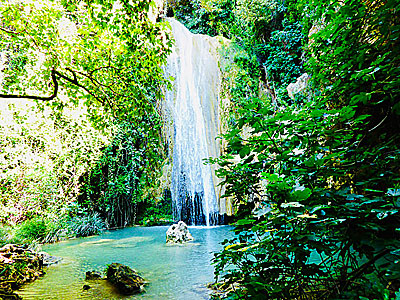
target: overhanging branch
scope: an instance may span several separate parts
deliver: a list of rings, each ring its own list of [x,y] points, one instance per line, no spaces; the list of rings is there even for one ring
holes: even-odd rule
[[[53,100],[56,96],[57,98],[58,90],[58,86],[59,88],[58,82],[56,76],[56,71],[54,70],[51,71],[51,76],[53,84],[53,94],[47,97],[30,95],[24,95],[10,94],[12,95],[4,94],[0,94],[0,98],[19,98],[35,100],[48,101]]]
[[[22,31],[20,32],[16,32],[6,28],[0,27],[0,31],[2,31],[9,34],[14,35],[20,35],[18,34],[22,33]]]
[[[35,100],[48,101],[52,100],[57,97],[59,85],[57,77],[65,80],[84,90],[93,97],[99,101],[99,102],[104,104],[104,100],[100,98],[83,85],[79,83],[75,72],[67,67],[67,70],[71,72],[73,74],[73,78],[71,78],[53,69],[51,72],[51,76],[53,85],[53,91],[52,95],[48,96],[41,96],[29,95],[23,94],[25,95],[15,94],[0,94],[0,98],[9,98],[7,99],[13,98],[28,99]]]
[[[115,106],[120,108],[117,104],[113,102],[108,99],[107,94],[104,90],[104,88],[110,89],[113,94],[122,97],[123,95],[118,93],[111,87],[103,85],[95,79],[89,75],[78,72],[70,68],[65,69],[72,74],[72,77],[64,74],[59,71],[53,69],[51,72],[52,84],[54,88],[52,95],[48,96],[40,96],[30,95],[22,94],[24,95],[12,94],[0,94],[0,98],[11,98],[30,99],[35,100],[48,101],[52,100],[57,97],[59,85],[59,80],[63,80],[72,84],[86,92],[103,105],[107,105],[111,107]],[[105,95],[102,97],[98,95],[86,86],[79,81],[78,75],[85,76],[89,80],[90,80],[94,87]]]

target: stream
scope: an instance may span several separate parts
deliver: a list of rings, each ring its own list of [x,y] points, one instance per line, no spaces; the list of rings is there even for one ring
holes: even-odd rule
[[[165,245],[165,234],[168,228],[167,226],[158,226],[156,227],[135,227],[106,232],[98,236],[76,239],[43,246],[43,250],[52,255],[63,257],[63,261],[46,269],[46,275],[32,283],[26,285],[17,292],[25,299],[149,299],[194,300],[209,299],[209,294],[205,284],[213,281],[213,267],[210,263],[214,252],[221,249],[220,242],[234,234],[230,232],[231,227],[227,226],[204,227],[198,226],[188,227],[195,241],[184,245]],[[118,295],[113,288],[104,281],[85,281],[85,272],[93,270],[103,271],[107,265],[114,262],[125,264],[138,271],[149,283],[146,287],[146,292],[138,295],[128,296]],[[84,292],[83,284],[89,284],[92,288]]]

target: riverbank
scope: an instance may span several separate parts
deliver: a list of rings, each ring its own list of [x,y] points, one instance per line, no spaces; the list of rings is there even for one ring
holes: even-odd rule
[[[44,255],[36,252],[23,245],[8,244],[0,248],[0,272],[1,276],[0,283],[0,299],[6,300],[11,299],[23,299],[14,292],[27,282],[31,282],[45,274],[43,270],[44,262]]]
[[[38,252],[31,249],[26,245],[8,244],[0,248],[0,299],[4,300],[13,299],[23,299],[14,292],[26,283],[31,282],[44,275],[45,274],[44,267],[59,262],[61,258],[50,255],[42,251]]]

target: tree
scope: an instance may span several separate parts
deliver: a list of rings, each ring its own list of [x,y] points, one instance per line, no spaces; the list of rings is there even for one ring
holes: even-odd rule
[[[224,284],[234,285],[228,298],[239,299],[343,299],[397,299],[400,293],[399,242],[400,209],[399,174],[400,151],[399,146],[399,71],[400,58],[399,54],[398,1],[302,1],[305,16],[302,22],[306,35],[313,24],[314,33],[307,42],[309,59],[307,69],[313,77],[314,86],[305,96],[299,95],[294,103],[289,105],[279,101],[277,109],[269,100],[255,96],[242,100],[240,108],[235,107],[235,118],[227,135],[230,153],[217,161],[221,167],[219,173],[227,187],[227,195],[235,199],[240,217],[235,226],[236,238],[224,241],[224,249],[215,255],[216,275],[225,279]]]
[[[161,125],[159,113],[157,108],[167,82],[161,69],[171,48],[171,41],[166,30],[165,22],[155,20],[156,14],[151,15],[149,11],[156,11],[154,2],[146,0],[137,2],[108,0],[88,1],[41,0],[37,1],[3,1],[0,7],[1,20],[0,29],[0,46],[3,62],[0,68],[0,98],[24,98],[36,101],[38,106],[47,105],[53,108],[55,116],[67,106],[59,96],[64,93],[71,104],[85,104],[93,125],[98,128],[107,130],[127,126],[138,135],[134,136],[136,148],[142,155],[135,160],[135,168],[141,169],[143,181],[150,181],[159,165],[163,155],[159,152],[161,141],[160,135]],[[131,197],[109,198],[117,193],[107,198],[115,207],[124,206],[131,207],[136,199]],[[111,225],[126,225],[132,220],[130,216],[122,219],[117,215],[105,215]],[[132,187],[126,188],[136,189],[129,194],[139,194],[141,187],[135,180]],[[125,176],[134,178],[137,174],[135,170],[123,170]],[[117,133],[115,144],[120,139],[132,139],[134,135],[122,137]],[[94,167],[92,159],[89,167]],[[133,183],[128,180],[125,184]]]
[[[1,98],[25,98],[41,101],[51,101],[54,106],[58,105],[56,98],[61,87],[65,89],[72,102],[83,100],[92,112],[94,119],[100,122],[104,116],[95,118],[97,105],[103,105],[116,119],[131,116],[133,120],[155,110],[156,100],[162,95],[161,88],[165,81],[161,71],[161,67],[168,53],[171,43],[165,32],[165,23],[151,21],[148,14],[149,9],[154,3],[146,0],[133,3],[128,1],[55,1],[42,0],[38,1],[6,1],[0,8],[2,19],[0,48],[7,61],[3,65],[3,77]]]

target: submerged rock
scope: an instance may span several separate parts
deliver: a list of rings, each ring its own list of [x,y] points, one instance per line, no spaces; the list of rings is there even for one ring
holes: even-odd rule
[[[38,253],[38,254],[41,258],[43,262],[43,265],[46,266],[50,265],[55,264],[61,261],[62,259],[61,257],[53,256],[43,251],[42,251]]]
[[[128,295],[141,292],[144,290],[145,281],[142,277],[138,275],[136,271],[125,265],[118,263],[111,263],[106,270],[107,280],[116,287],[121,294]]]
[[[193,241],[194,239],[190,233],[187,226],[183,221],[179,221],[178,224],[174,224],[170,226],[166,233],[166,243],[169,244],[175,244]]]
[[[100,272],[96,271],[87,271],[85,274],[85,280],[93,280],[102,279],[102,274]]]

